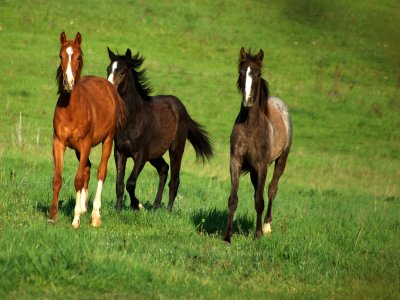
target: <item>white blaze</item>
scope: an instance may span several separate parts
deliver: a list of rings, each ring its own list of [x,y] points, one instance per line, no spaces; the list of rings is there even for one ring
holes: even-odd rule
[[[250,72],[251,70],[249,66],[247,69],[246,75],[245,88],[245,100],[246,102],[249,101],[251,92],[252,82],[252,77],[250,76]]]
[[[73,52],[73,51],[72,47],[68,47],[66,50],[66,51],[68,55],[68,63],[66,73],[68,85],[72,88],[73,86],[74,76],[73,78],[71,63]]]
[[[113,85],[114,83],[114,73],[117,68],[117,64],[118,64],[116,60],[112,65],[112,69],[110,74],[108,78],[108,81],[112,83]]]

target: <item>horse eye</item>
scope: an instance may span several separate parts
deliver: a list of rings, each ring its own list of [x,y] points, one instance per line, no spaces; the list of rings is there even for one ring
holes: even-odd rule
[[[81,60],[81,56],[78,56],[77,59],[78,61]]]

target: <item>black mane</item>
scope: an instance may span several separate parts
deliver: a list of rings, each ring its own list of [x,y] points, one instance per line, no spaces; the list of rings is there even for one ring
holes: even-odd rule
[[[125,55],[117,55],[118,60],[123,60],[131,71],[135,82],[136,89],[139,94],[145,101],[149,101],[151,98],[152,89],[148,80],[146,76],[146,68],[140,69],[144,61],[145,60],[143,56],[140,56],[139,52],[130,58]]]

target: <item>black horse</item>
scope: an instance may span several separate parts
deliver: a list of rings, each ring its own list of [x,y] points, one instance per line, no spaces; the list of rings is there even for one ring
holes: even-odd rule
[[[257,215],[256,228],[257,239],[261,237],[262,233],[267,234],[271,232],[272,212],[272,204],[278,188],[278,181],[285,168],[292,141],[292,128],[290,116],[287,107],[282,100],[275,97],[269,97],[268,83],[261,76],[261,71],[264,54],[261,49],[258,54],[254,55],[241,48],[238,67],[239,75],[237,86],[242,95],[241,108],[234,125],[231,136],[230,164],[231,186],[229,201],[229,216],[224,240],[229,243],[231,242],[233,217],[238,203],[238,190],[240,174],[250,172],[250,178],[255,190],[254,198]],[[264,208],[264,189],[268,166],[275,160],[274,173],[268,189],[268,207],[262,230],[261,228],[261,220]]]
[[[153,208],[160,208],[162,195],[168,174],[169,166],[163,158],[163,154],[169,151],[171,170],[171,175],[169,185],[169,195],[168,210],[172,210],[180,181],[179,176],[186,139],[193,145],[197,157],[210,159],[213,154],[211,142],[206,131],[190,117],[185,107],[177,97],[169,95],[150,96],[151,88],[147,82],[144,69],[140,70],[144,59],[137,54],[133,56],[129,48],[124,55],[116,55],[108,48],[109,57],[111,61],[107,69],[107,76],[109,81],[114,84],[127,106],[126,124],[124,128],[116,132],[114,140],[114,154],[117,171],[116,191],[117,197],[116,208],[121,211],[124,192],[124,177],[127,158],[132,157],[134,161],[134,166],[127,182],[126,187],[131,199],[131,207],[138,210],[141,205],[135,194],[135,190],[137,179],[147,160],[156,168],[159,175],[159,184]]]

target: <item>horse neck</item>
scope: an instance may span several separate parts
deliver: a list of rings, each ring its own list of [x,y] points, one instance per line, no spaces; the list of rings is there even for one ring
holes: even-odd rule
[[[244,107],[242,103],[241,107],[241,111],[240,114],[242,115],[242,119],[244,119],[244,123],[249,124],[247,125],[251,126],[254,124],[258,124],[260,121],[260,119],[265,117],[264,110],[265,110],[264,106],[266,105],[266,99],[261,98],[266,96],[261,92],[261,88],[260,86],[257,92],[256,99],[251,107],[249,108]]]
[[[120,94],[124,100],[128,107],[128,111],[129,115],[135,115],[143,109],[144,101],[141,96],[137,89],[136,84],[133,78],[134,77],[127,79],[121,89]]]

